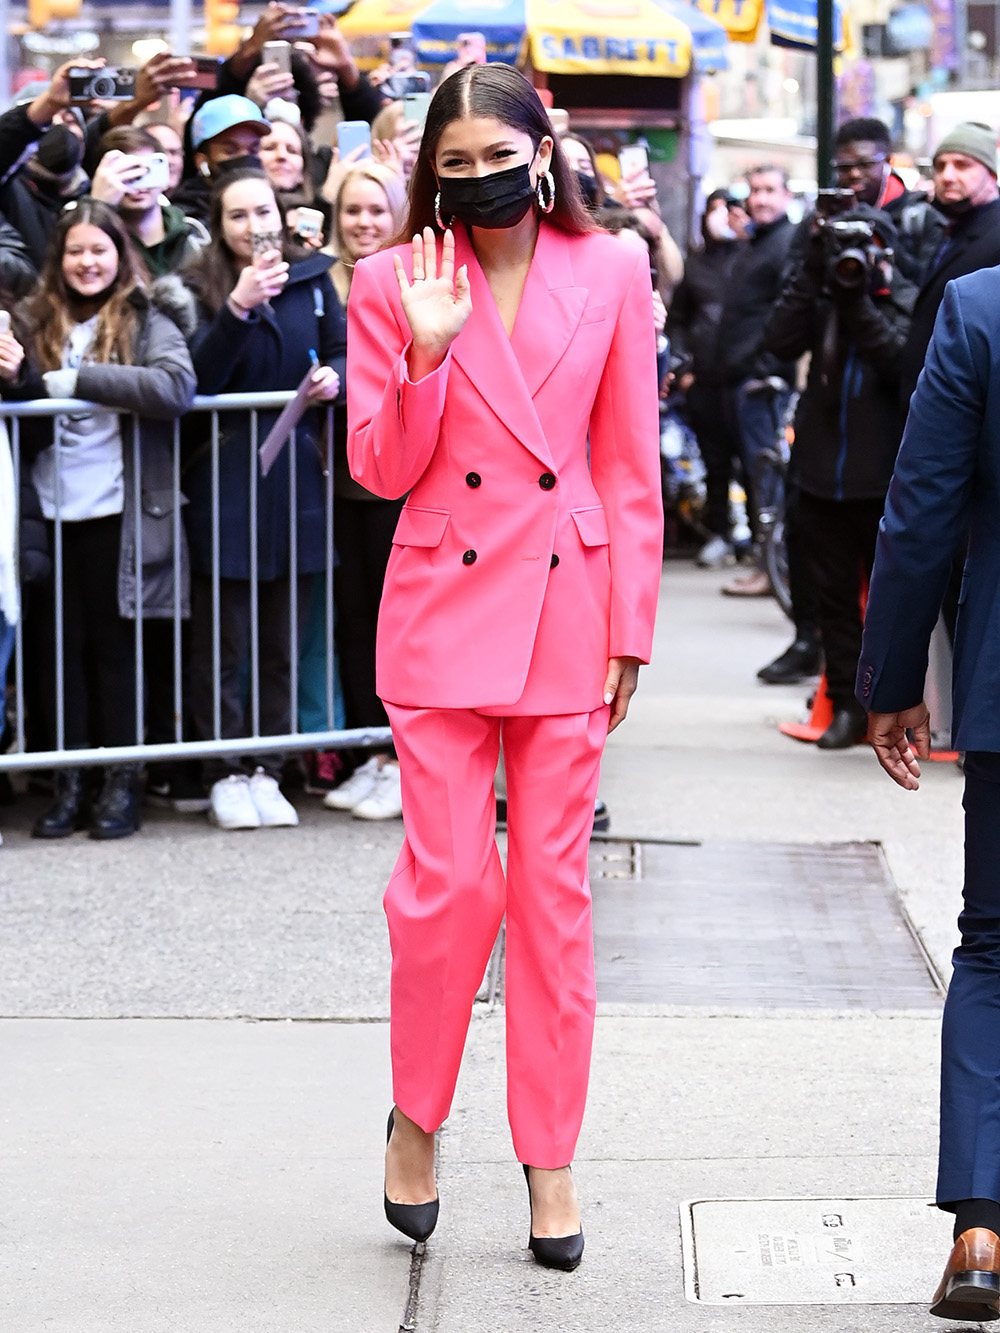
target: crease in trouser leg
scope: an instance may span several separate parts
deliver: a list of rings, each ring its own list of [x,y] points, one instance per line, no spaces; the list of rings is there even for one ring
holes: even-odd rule
[[[525,1163],[551,1170],[567,1165],[574,1156],[586,1103],[596,1007],[591,900],[587,862],[602,752],[607,732],[607,707],[588,714],[505,719],[503,734],[508,776],[508,887],[505,994],[507,1033],[508,1113],[517,1157]]]
[[[427,1133],[436,1130],[449,1115],[473,1006],[506,905],[506,887],[496,843],[493,781],[499,746],[499,720],[468,710],[412,709],[386,704],[400,765],[405,841],[384,897],[392,953],[391,1040],[394,1103]]]

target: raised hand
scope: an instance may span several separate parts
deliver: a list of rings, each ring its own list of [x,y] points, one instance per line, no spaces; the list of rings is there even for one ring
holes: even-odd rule
[[[264,253],[257,258],[254,263],[243,268],[232,293],[232,300],[245,310],[253,309],[279,294],[287,282],[289,266],[282,258],[280,252],[275,249]]]
[[[16,381],[19,375],[24,357],[24,348],[10,332],[0,333],[0,378],[12,382]]]
[[[466,265],[455,272],[455,241],[451,229],[444,233],[439,272],[436,239],[432,228],[426,227],[421,235],[413,237],[413,280],[409,282],[398,254],[393,257],[403,308],[413,336],[409,367],[411,376],[416,380],[434,370],[442,363],[452,342],[462,329],[472,310],[471,292]]]

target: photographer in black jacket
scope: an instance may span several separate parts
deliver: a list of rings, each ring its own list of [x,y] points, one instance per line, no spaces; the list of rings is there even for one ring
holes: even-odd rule
[[[800,493],[799,514],[819,603],[820,631],[834,718],[817,743],[823,749],[844,749],[863,740],[868,719],[853,695],[862,631],[861,578],[870,577],[878,528],[901,434],[897,404],[901,353],[909,328],[916,290],[891,261],[897,233],[885,213],[860,204],[846,214],[814,220],[806,254],[767,322],[765,342],[776,357],[794,359],[811,352],[809,378],[798,404],[791,469]]]

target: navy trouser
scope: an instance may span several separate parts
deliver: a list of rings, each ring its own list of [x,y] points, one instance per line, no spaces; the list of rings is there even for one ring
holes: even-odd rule
[[[937,1201],[943,1207],[962,1199],[985,1198],[1000,1202],[1000,753],[977,751],[966,754],[964,807],[966,823],[964,905],[959,922],[962,939],[953,956],[954,971],[945,1006],[942,1041],[941,1131]]]

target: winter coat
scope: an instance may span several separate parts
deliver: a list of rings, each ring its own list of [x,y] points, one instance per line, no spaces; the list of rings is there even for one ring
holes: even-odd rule
[[[330,256],[318,254],[292,264],[286,286],[266,307],[258,307],[245,321],[233,314],[226,303],[213,319],[202,307],[199,326],[192,343],[192,356],[201,395],[296,389],[311,366],[311,352],[338,372],[344,393],[346,361],[346,318],[329,277]],[[267,476],[263,477],[253,448],[250,413],[246,410],[220,412],[219,443],[220,575],[225,578],[250,579],[250,468],[256,476],[258,579],[273,580],[289,574],[290,442],[285,445]],[[323,571],[326,561],[325,410],[309,409],[299,423],[295,438],[297,497],[297,573]],[[183,485],[190,502],[186,512],[193,570],[203,575],[212,571],[212,473],[208,415],[199,413],[191,416],[185,438],[189,449]],[[262,444],[279,414],[275,410],[258,412],[257,447]]]
[[[15,299],[19,299],[28,293],[34,285],[38,275],[37,270],[31,259],[28,249],[16,228],[0,216],[0,289]]]
[[[134,466],[136,426],[141,456],[142,617],[168,618],[174,615],[174,496],[173,485],[174,421],[189,409],[197,386],[181,323],[190,305],[177,279],[165,279],[155,285],[149,297],[139,289],[130,298],[141,316],[131,365],[85,362],[77,372],[76,397],[122,410],[120,418],[124,475],[124,496],[118,570],[118,606],[124,619],[137,617],[137,588],[135,539],[137,488]],[[21,422],[22,461],[29,461],[54,441],[52,418],[39,418]],[[42,375],[27,362],[16,385],[0,381],[3,398],[26,400],[46,397]],[[180,557],[182,614],[189,614],[189,560],[182,527]]]
[[[801,265],[774,308],[765,330],[766,347],[777,357],[794,361],[808,351],[812,354],[807,384],[799,400],[796,416],[792,468],[801,488],[809,494],[832,500],[882,499],[890,481],[901,432],[896,402],[902,349],[908,332],[917,289],[894,268],[887,291],[871,295],[864,291],[840,295],[835,303],[824,290],[824,265],[807,261]]]
[[[737,253],[738,241],[718,242],[707,241],[704,249],[689,252],[683,279],[675,292],[670,306],[667,331],[671,341],[671,353],[690,358],[690,369],[699,381],[718,380],[721,370],[719,355],[720,328],[730,276]]]
[[[794,375],[793,358],[775,356],[764,344],[764,326],[785,284],[790,270],[789,252],[796,228],[785,215],[773,223],[757,228],[750,240],[740,247],[729,272],[721,321],[718,355],[719,377],[734,386],[748,379],[778,375],[790,381]]]
[[[922,276],[923,280],[916,298],[911,329],[902,355],[900,387],[900,407],[904,419],[924,361],[938,312],[948,282],[957,277],[997,265],[1000,261],[1000,198],[986,204],[953,221],[947,247],[941,254],[937,265],[932,262],[945,241],[944,218],[938,237],[938,244]]]

